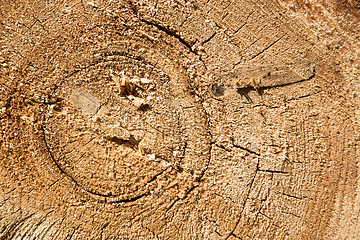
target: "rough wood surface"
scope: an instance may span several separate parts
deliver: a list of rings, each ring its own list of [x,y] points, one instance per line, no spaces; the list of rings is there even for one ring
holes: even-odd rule
[[[359,0],[303,1],[299,0],[233,1],[151,1],[10,1],[0,0],[0,239],[359,239],[360,184],[358,170],[359,155],[360,29]]]

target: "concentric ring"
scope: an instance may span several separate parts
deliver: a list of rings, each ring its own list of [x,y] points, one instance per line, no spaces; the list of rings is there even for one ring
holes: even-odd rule
[[[50,110],[46,117],[44,129],[46,144],[57,166],[79,186],[92,195],[105,197],[110,202],[122,202],[131,201],[153,193],[160,193],[172,185],[182,183],[186,191],[193,186],[202,176],[210,158],[210,139],[205,114],[200,103],[196,101],[187,89],[188,77],[180,67],[159,49],[148,43],[131,38],[118,41],[106,49],[97,51],[93,56],[93,60],[72,73],[57,86],[55,93],[58,99],[64,99],[58,110]],[[123,93],[122,87],[129,89]]]

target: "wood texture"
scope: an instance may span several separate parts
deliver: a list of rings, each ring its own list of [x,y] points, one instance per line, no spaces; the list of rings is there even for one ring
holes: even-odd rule
[[[360,46],[358,1],[241,1],[158,1],[0,1],[0,239],[356,239],[360,238],[358,165],[359,155],[359,66]]]

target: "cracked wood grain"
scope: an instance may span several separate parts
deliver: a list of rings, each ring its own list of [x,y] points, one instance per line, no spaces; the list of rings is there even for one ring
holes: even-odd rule
[[[258,91],[262,89],[267,89],[275,87],[285,86],[309,80],[315,76],[315,63],[305,62],[297,62],[291,66],[264,66],[244,67],[226,74],[220,77],[219,83],[213,83],[211,87],[213,92],[214,96],[218,97],[224,95],[226,88],[236,88],[239,93],[247,89],[253,89]]]
[[[169,1],[128,1],[32,2],[28,1],[6,2],[0,6],[1,31],[0,72],[0,238],[80,239],[340,239],[344,236],[354,239],[358,238],[357,170],[357,84],[358,40],[351,16],[357,17],[356,3],[336,4],[331,0],[326,6],[318,1],[311,2],[223,0]],[[122,73],[131,78],[148,78],[148,85],[135,87],[126,92],[112,79]],[[134,106],[134,98],[145,98],[149,106],[145,109]]]

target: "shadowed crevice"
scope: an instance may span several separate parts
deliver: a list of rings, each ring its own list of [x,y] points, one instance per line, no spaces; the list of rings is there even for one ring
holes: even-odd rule
[[[139,18],[140,21],[143,22],[148,25],[153,26],[154,26],[159,30],[167,34],[168,35],[177,39],[193,53],[196,55],[198,55],[198,53],[192,49],[192,45],[186,41],[178,34],[174,31],[158,24],[153,22],[152,22],[142,19]]]
[[[254,56],[249,60],[252,60],[257,57],[259,56],[269,49],[283,38],[285,35],[284,35],[280,37],[272,43],[259,52]]]
[[[238,146],[240,145],[233,144],[232,147],[240,149],[249,153],[253,155],[260,156],[260,154],[244,147]],[[229,152],[233,151],[231,149],[227,149],[225,146],[218,144],[216,144],[214,145],[228,152]]]
[[[127,140],[116,137],[110,137],[106,138],[107,140],[115,143],[121,145],[123,145],[130,148],[134,150],[138,150],[139,145],[140,141],[135,139],[133,135],[130,135],[130,138]]]

